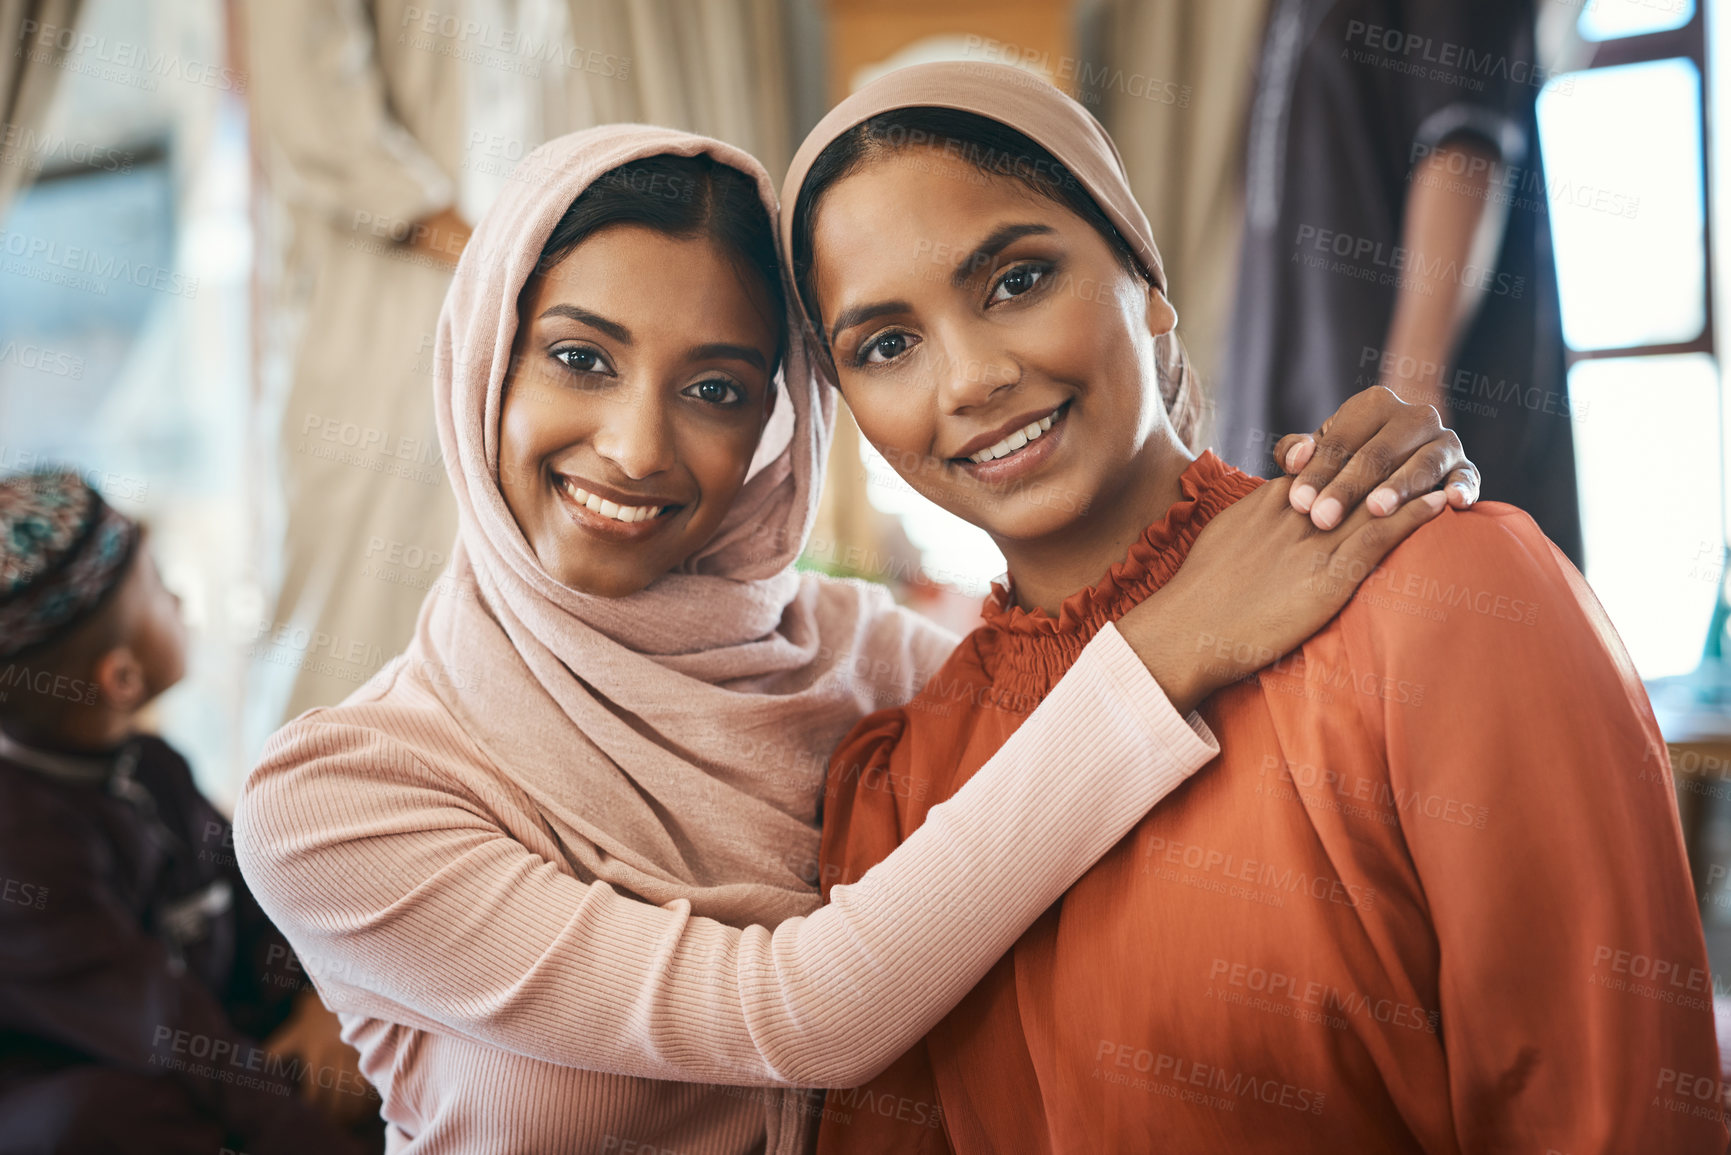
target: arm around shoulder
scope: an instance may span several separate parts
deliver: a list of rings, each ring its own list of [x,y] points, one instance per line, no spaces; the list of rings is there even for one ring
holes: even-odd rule
[[[249,883],[297,949],[332,1008],[449,1032],[558,1064],[664,1079],[743,1084],[850,1085],[870,1078],[927,1032],[1058,896],[1211,751],[1183,719],[1145,718],[1145,673],[1119,638],[1091,645],[1075,681],[1054,691],[998,756],[887,860],[810,916],[741,931],[693,914],[683,901],[659,908],[580,880],[512,837],[495,815],[505,807],[458,784],[376,729],[309,718],[279,737],[247,785],[236,817],[237,845]],[[1175,754],[1174,736],[1191,748]]]

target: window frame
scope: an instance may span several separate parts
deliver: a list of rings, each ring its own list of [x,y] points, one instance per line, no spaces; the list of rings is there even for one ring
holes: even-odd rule
[[[1709,142],[1712,130],[1705,21],[1707,2],[1697,0],[1690,21],[1676,28],[1597,41],[1591,58],[1570,73],[1635,64],[1685,58],[1695,64],[1700,80],[1698,88],[1700,132],[1698,136],[1703,214],[1702,244],[1704,253],[1703,328],[1696,337],[1683,341],[1578,350],[1564,342],[1567,370],[1582,361],[1706,353],[1719,363],[1715,338],[1715,297],[1713,289],[1713,200]]]

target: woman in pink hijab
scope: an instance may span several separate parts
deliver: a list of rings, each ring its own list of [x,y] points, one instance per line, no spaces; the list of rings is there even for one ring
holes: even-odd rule
[[[435,391],[442,449],[459,508],[459,539],[408,651],[338,707],[308,712],[274,736],[237,806],[236,839],[245,873],[359,1051],[398,1152],[796,1152],[810,1145],[822,1100],[797,1088],[856,1085],[884,1068],[937,1022],[1061,893],[1218,747],[1190,709],[1208,691],[1298,643],[1336,611],[1349,590],[1305,581],[1317,556],[1363,570],[1435,511],[1417,500],[1380,521],[1361,508],[1325,534],[1278,500],[1246,501],[1201,538],[1190,564],[1203,579],[1103,631],[1004,749],[881,865],[820,908],[816,865],[825,761],[838,740],[869,711],[909,700],[955,642],[872,586],[793,570],[814,515],[836,398],[808,372],[776,271],[773,186],[747,154],[715,141],[648,127],[612,126],[557,139],[529,156],[466,250],[439,322]],[[1431,462],[1396,484],[1420,493],[1468,465],[1436,417],[1371,397],[1337,421]],[[1171,624],[1245,641],[1250,664],[1230,669],[1175,643]]]

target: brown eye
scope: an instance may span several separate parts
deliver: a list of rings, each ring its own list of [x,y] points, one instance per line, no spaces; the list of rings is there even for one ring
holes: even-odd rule
[[[720,379],[709,379],[696,383],[685,390],[685,395],[713,405],[728,406],[739,404],[745,400],[744,392],[736,385],[731,382]]]
[[[554,358],[573,371],[581,373],[592,373],[605,369],[605,365],[598,350],[586,347],[578,346],[556,350],[553,354]]]
[[[1033,265],[1021,265],[1008,270],[994,288],[992,298],[994,302],[1010,299],[1027,293],[1049,272],[1045,267]]]
[[[858,363],[885,363],[903,354],[910,345],[906,334],[896,333],[887,333],[872,339],[861,348],[857,359]]]

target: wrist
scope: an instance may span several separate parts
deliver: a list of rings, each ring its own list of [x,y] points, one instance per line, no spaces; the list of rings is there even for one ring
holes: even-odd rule
[[[1201,663],[1201,647],[1185,646],[1173,631],[1144,628],[1137,622],[1124,619],[1117,624],[1120,632],[1154,679],[1179,715],[1189,715],[1214,688],[1206,682]]]

